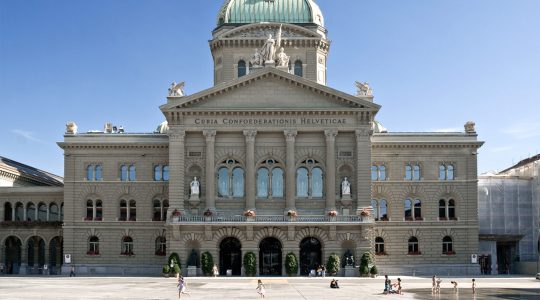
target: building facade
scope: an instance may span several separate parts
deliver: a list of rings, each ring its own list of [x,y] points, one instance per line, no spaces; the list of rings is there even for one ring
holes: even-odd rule
[[[540,254],[540,154],[524,160],[509,168],[496,174],[482,174],[479,178],[479,223],[481,271],[486,274],[534,274],[538,272],[538,265]]]
[[[315,266],[326,263],[331,254],[356,259],[341,275],[356,275],[360,255],[367,252],[373,253],[380,272],[415,274],[478,274],[480,267],[470,259],[478,250],[477,181],[477,149],[481,146],[471,121],[461,133],[389,133],[374,119],[382,106],[375,103],[369,84],[357,82],[358,95],[350,95],[327,86],[327,62],[330,46],[322,12],[312,0],[285,0],[267,1],[227,0],[218,13],[216,28],[209,43],[214,63],[214,86],[192,95],[184,95],[183,83],[171,85],[167,102],[160,107],[166,119],[154,133],[131,134],[108,125],[103,132],[77,133],[76,124],[69,124],[63,141],[59,143],[65,154],[63,249],[80,273],[158,274],[172,252],[179,254],[184,272],[190,264],[200,274],[200,254],[209,251],[222,274],[243,275],[242,258],[251,251],[257,256],[257,275],[285,276],[285,256],[292,252],[299,261],[299,275],[308,275]]]

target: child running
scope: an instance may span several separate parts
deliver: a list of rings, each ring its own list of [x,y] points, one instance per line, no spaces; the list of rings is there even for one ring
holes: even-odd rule
[[[259,279],[258,281],[258,285],[256,289],[260,296],[260,298],[265,298],[265,288],[263,282],[262,284],[262,280]]]

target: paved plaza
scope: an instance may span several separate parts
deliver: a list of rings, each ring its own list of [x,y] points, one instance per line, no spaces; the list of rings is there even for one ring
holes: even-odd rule
[[[478,295],[473,297],[470,287],[471,278],[443,278],[441,295],[431,296],[431,278],[401,277],[404,289],[404,295],[382,295],[384,278],[338,278],[341,289],[329,289],[330,278],[261,278],[266,286],[266,299],[387,299],[391,298],[408,299],[540,299],[540,282],[530,277],[485,277],[477,278],[478,286]],[[176,278],[142,277],[9,277],[4,276],[0,278],[0,299],[166,299],[177,299]],[[190,296],[184,295],[181,299],[258,299],[259,297],[255,290],[258,278],[187,278]],[[458,295],[453,294],[450,284],[450,280],[457,280],[460,287]]]

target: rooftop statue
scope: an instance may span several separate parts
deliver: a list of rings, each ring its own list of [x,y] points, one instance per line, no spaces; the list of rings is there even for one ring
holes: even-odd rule
[[[277,33],[276,38],[274,40],[272,34],[268,34],[268,38],[265,43],[262,47],[260,51],[260,53],[261,57],[264,62],[273,63],[275,62],[275,58],[276,48],[278,48],[281,46],[282,26],[281,24],[280,27]]]
[[[280,48],[280,52],[278,53],[276,58],[278,67],[288,67],[290,59],[290,56],[286,56],[288,55],[284,52],[284,47]]]
[[[357,91],[357,96],[371,96],[373,95],[373,91],[369,85],[369,83],[368,82],[364,82],[364,83],[356,81],[355,83],[358,90]]]
[[[263,62],[262,57],[259,51],[259,49],[255,49],[255,53],[253,55],[250,60],[251,65],[254,67],[262,66],[264,61]]]
[[[184,90],[185,82],[178,83],[178,84],[175,82],[173,82],[168,90],[168,96],[173,97],[181,97],[185,96]]]

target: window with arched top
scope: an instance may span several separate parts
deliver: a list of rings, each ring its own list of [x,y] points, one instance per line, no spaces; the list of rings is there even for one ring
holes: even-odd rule
[[[257,171],[257,198],[270,198],[283,197],[284,193],[284,173],[280,163],[273,159],[268,159],[261,163],[261,167]]]
[[[385,251],[384,240],[382,237],[376,237],[375,240],[375,254],[378,255],[386,255]]]
[[[155,255],[160,256],[165,256],[166,254],[166,239],[164,236],[160,236],[156,238],[155,243]]]
[[[421,200],[417,199],[415,199],[414,202],[414,219],[417,220],[423,220],[422,215],[422,204]]]
[[[120,210],[119,221],[126,221],[128,220],[128,216],[127,201],[125,200],[121,200],[120,203]]]
[[[439,200],[439,220],[445,220],[447,219],[446,208],[446,201],[444,199],[440,199],[442,200]]]
[[[236,198],[240,198],[244,197],[244,193],[245,189],[244,185],[245,179],[244,171],[240,164],[237,160],[232,159],[228,159],[220,163],[218,170],[218,178],[217,182],[218,188],[218,197]]]
[[[102,221],[103,215],[103,204],[102,200],[96,200],[95,217],[95,221]]]
[[[448,163],[440,163],[439,166],[439,180],[447,181],[451,181],[455,179],[455,169],[454,164]]]
[[[294,75],[301,77],[303,77],[303,64],[301,60],[296,60],[294,64]]]
[[[31,202],[27,204],[27,213],[26,215],[27,221],[35,221],[36,219],[36,209],[35,205]]]
[[[42,203],[39,203],[38,208],[38,216],[37,220],[40,221],[47,221],[47,208],[46,204]]]
[[[247,66],[245,61],[244,60],[240,60],[238,63],[237,70],[237,77],[239,78],[245,76],[247,73]]]
[[[4,205],[4,221],[13,221],[13,211],[12,204],[9,202],[5,202]]]
[[[297,186],[297,197],[312,198],[322,198],[324,189],[323,174],[321,163],[314,159],[309,158],[303,161],[300,166],[297,170],[296,178]]]
[[[101,181],[102,179],[102,166],[99,164],[88,164],[86,170],[86,180],[89,181]]]
[[[374,181],[385,181],[387,176],[386,177],[386,173],[387,171],[386,166],[382,165],[372,165],[371,168],[371,180]]]
[[[445,236],[442,241],[442,254],[451,255],[455,254],[455,252],[453,250],[453,242],[451,237],[449,236]]]
[[[455,200],[451,199],[448,202],[448,216],[450,220],[456,220],[456,209]]]
[[[135,181],[136,179],[136,166],[134,165],[122,165],[120,168],[120,180],[123,181]]]
[[[96,236],[91,236],[88,241],[88,248],[87,255],[99,255],[99,238]]]
[[[126,236],[122,238],[121,253],[121,255],[127,255],[129,256],[134,255],[134,245],[133,240],[130,236]]]
[[[421,254],[419,250],[419,246],[418,239],[415,237],[413,236],[409,238],[408,243],[408,255],[417,255]]]
[[[153,199],[153,215],[152,220],[155,221],[165,221],[169,204],[168,200]]]
[[[15,221],[24,221],[24,207],[22,203],[18,202],[15,205]]]
[[[56,203],[52,203],[50,204],[49,213],[49,220],[52,221],[59,221],[59,209],[57,204]]]
[[[378,200],[374,199],[371,201],[371,205],[373,210],[373,216],[376,222],[377,221],[388,221],[387,206],[387,201],[384,199]]]
[[[129,203],[129,221],[136,221],[136,201],[134,200],[130,200]]]
[[[406,199],[404,203],[404,214],[405,220],[409,221],[418,220],[416,221],[423,220],[422,213],[422,203],[420,199]]]
[[[439,220],[457,220],[456,215],[456,207],[455,200],[453,199],[448,199],[447,201],[444,199],[440,199],[439,202]]]
[[[103,215],[103,204],[102,200],[92,200],[90,199],[86,201],[86,208],[85,221],[102,221]]]
[[[416,181],[420,180],[420,168],[419,164],[415,163],[410,163],[405,166],[405,180],[410,181]]]
[[[155,165],[153,174],[154,173],[153,177],[154,181],[168,181],[169,179],[169,166],[167,165]]]
[[[86,203],[86,212],[85,221],[89,221],[93,220],[93,216],[94,204],[92,200],[87,200]]]

